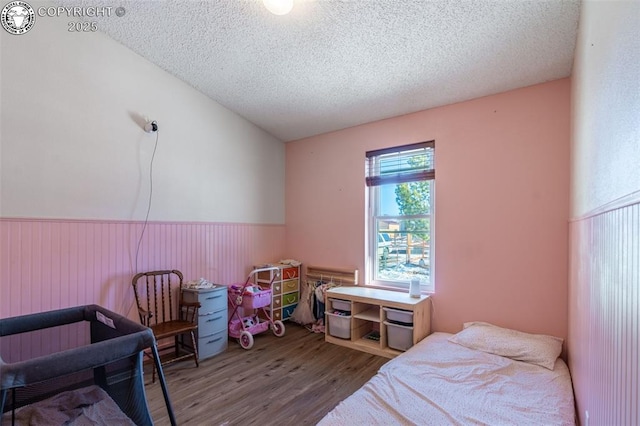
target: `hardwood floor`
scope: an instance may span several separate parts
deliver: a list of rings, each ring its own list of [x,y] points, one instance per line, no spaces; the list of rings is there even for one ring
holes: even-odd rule
[[[241,424],[314,425],[337,404],[364,384],[388,359],[324,342],[324,335],[312,333],[295,323],[286,322],[286,335],[278,339],[269,331],[256,335],[253,349],[243,350],[235,339],[230,339],[228,348],[225,353],[202,361],[197,369],[192,362],[182,362],[167,366],[164,371],[176,419],[179,425],[237,425]],[[151,374],[148,366],[145,376],[147,397],[155,425],[169,425],[168,417],[159,383],[150,384]]]

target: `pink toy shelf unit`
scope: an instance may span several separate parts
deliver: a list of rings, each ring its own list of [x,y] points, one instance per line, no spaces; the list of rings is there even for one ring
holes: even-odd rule
[[[254,335],[264,332],[270,328],[275,336],[282,337],[285,333],[285,327],[282,321],[272,319],[268,308],[271,303],[273,282],[279,275],[280,268],[274,267],[267,267],[252,270],[244,283],[228,285],[228,300],[230,311],[228,332],[230,337],[237,338],[241,347],[248,350],[252,348],[254,343]],[[269,284],[269,288],[265,288],[253,283],[257,274],[265,271],[274,271],[273,278]]]

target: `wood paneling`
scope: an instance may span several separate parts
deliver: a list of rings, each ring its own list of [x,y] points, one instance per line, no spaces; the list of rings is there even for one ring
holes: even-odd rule
[[[640,203],[636,194],[633,201],[625,200],[574,221],[571,225],[571,249],[569,321],[569,363],[572,373],[579,417],[582,425],[640,425],[639,399],[640,331]]]
[[[160,269],[180,269],[188,280],[204,277],[211,281],[225,283],[244,281],[252,265],[281,258],[284,253],[284,225],[266,225],[215,223],[150,222],[146,226],[136,261],[136,251],[144,226],[143,222],[15,219],[2,218],[0,224],[0,318],[94,303],[130,317],[134,302],[130,280],[137,271]]]
[[[314,425],[338,403],[363,385],[388,359],[350,349],[325,343],[323,334],[315,334],[296,324],[287,322],[285,337],[277,338],[270,331],[256,335],[254,347],[248,351],[241,348],[235,339],[230,339],[227,351],[215,357],[202,361],[198,369],[188,362],[168,366],[164,371],[177,422],[182,425],[245,425],[249,424],[298,425]],[[150,365],[146,365],[147,397],[155,424],[161,426],[169,424],[159,382],[150,383]]]

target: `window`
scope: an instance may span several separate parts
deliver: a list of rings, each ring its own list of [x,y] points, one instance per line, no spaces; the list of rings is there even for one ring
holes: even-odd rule
[[[366,152],[366,184],[368,188],[368,204],[367,233],[369,242],[367,248],[368,266],[372,283],[380,285],[401,287],[406,288],[413,278],[419,278],[423,290],[433,290],[433,238],[435,170],[434,164],[435,140],[408,145]]]

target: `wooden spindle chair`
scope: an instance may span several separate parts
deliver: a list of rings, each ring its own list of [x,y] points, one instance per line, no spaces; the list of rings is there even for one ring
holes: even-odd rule
[[[160,353],[166,354],[160,357],[160,363],[164,365],[186,359],[193,358],[197,368],[199,365],[195,333],[197,329],[196,319],[200,302],[188,303],[182,299],[183,275],[179,270],[162,270],[160,271],[143,272],[135,275],[132,282],[141,323],[151,329],[158,343]],[[184,343],[184,335],[190,335],[190,346]],[[173,338],[172,344],[164,345],[162,340]],[[155,382],[155,367],[152,374],[152,382]],[[166,355],[167,351],[173,351],[172,356]]]

